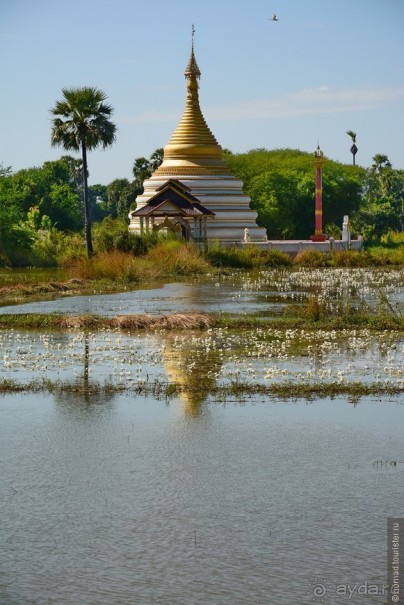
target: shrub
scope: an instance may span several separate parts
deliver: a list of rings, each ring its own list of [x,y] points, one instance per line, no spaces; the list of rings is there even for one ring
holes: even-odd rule
[[[333,266],[338,267],[364,267],[372,265],[372,260],[370,256],[367,252],[361,252],[354,250],[340,250],[332,253],[331,258],[331,262]]]
[[[310,267],[325,267],[328,263],[328,259],[327,254],[317,250],[305,249],[299,251],[293,259],[293,264],[301,266]]]
[[[372,264],[380,265],[384,266],[389,265],[404,265],[404,246],[400,246],[398,247],[388,248],[378,247],[370,248],[368,252],[369,256],[371,260]]]
[[[159,243],[152,248],[144,258],[148,263],[159,267],[163,275],[185,275],[195,273],[200,273],[209,270],[210,266],[196,246],[191,243],[185,243],[179,240],[173,239],[169,239]]]
[[[404,245],[404,232],[397,232],[389,231],[389,232],[381,237],[381,243],[387,246],[395,247],[396,246],[400,246]]]
[[[59,266],[70,266],[72,262],[87,255],[85,240],[83,234],[79,233],[72,234],[64,234],[61,246],[57,248],[56,258]]]
[[[107,217],[100,223],[96,223],[93,228],[93,237],[94,249],[98,252],[109,252],[115,249],[125,252],[132,252],[136,257],[145,254],[158,243],[167,239],[167,235],[161,232],[151,232],[140,235],[129,230],[126,220],[122,219],[114,219],[111,217]]]
[[[257,246],[251,245],[239,247],[230,247],[232,248],[220,247],[217,243],[209,246],[205,253],[207,259],[216,266],[224,267],[243,268],[249,269],[251,268],[289,266],[291,263],[291,259],[289,255],[277,250],[266,249],[262,249]]]
[[[72,276],[86,280],[101,279],[107,279],[112,281],[125,282],[130,282],[139,281],[139,270],[136,265],[136,260],[131,253],[128,253],[117,250],[99,253],[90,258],[83,256],[70,261],[69,272]]]
[[[278,250],[268,250],[263,252],[263,257],[262,264],[267,267],[291,266],[292,262],[292,259],[289,254]]]

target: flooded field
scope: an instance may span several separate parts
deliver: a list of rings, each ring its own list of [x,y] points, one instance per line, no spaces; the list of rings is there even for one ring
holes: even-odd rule
[[[375,330],[367,328],[318,329],[315,324],[281,329],[271,322],[292,305],[306,305],[311,296],[330,313],[341,314],[355,308],[399,317],[403,314],[404,272],[361,269],[305,270],[229,274],[105,295],[71,296],[1,308],[1,313],[62,313],[66,315],[94,314],[106,317],[137,313],[159,315],[197,311],[268,319],[240,330],[231,325],[206,329],[130,331],[124,329],[0,330],[0,383],[26,392],[0,394],[0,508],[0,603],[7,605],[144,605],[292,605],[312,602],[386,604],[386,530],[388,517],[404,517],[402,494],[404,471],[404,367],[404,336],[401,329]],[[314,396],[317,385],[341,385],[348,394],[341,396]],[[289,385],[288,397],[277,397],[255,386]],[[350,385],[374,386],[378,395],[352,395]],[[301,386],[309,388],[306,399],[298,395]],[[170,395],[169,385],[181,386]]]
[[[308,269],[302,268],[298,270],[276,269],[252,273],[242,272],[196,277],[191,280],[172,283],[140,285],[130,291],[104,295],[94,290],[93,295],[75,296],[71,292],[54,294],[52,300],[0,307],[1,314],[18,313],[31,313],[94,314],[106,316],[137,313],[166,314],[181,312],[215,312],[250,315],[266,315],[281,313],[287,304],[304,303],[309,296],[318,296],[332,309],[343,303],[363,308],[374,308],[387,301],[396,312],[404,313],[404,271],[397,269],[392,270],[372,269]]]
[[[373,591],[350,602],[386,603],[382,593],[386,578],[385,546],[387,516],[403,516],[402,488],[404,451],[402,433],[404,406],[395,401],[366,399],[354,406],[343,399],[283,402],[254,397],[247,402],[220,404],[208,398],[197,416],[189,414],[188,402],[178,399],[167,401],[124,395],[89,400],[73,394],[60,396],[26,395],[0,396],[1,487],[0,570],[0,602],[9,605],[75,604],[124,605],[155,603],[167,605],[253,605],[309,603],[324,589],[329,604],[344,603],[336,588],[343,586],[371,586]]]
[[[177,382],[193,391],[200,385],[201,398],[208,393],[212,385],[236,382],[259,383],[290,381],[298,383],[315,384],[319,381],[330,382],[376,382],[404,387],[404,337],[397,332],[389,331],[375,334],[366,329],[358,330],[329,331],[304,329],[282,330],[263,327],[239,331],[220,329],[172,332],[162,331],[135,335],[115,330],[102,330],[95,332],[30,333],[12,330],[0,332],[0,378],[15,380],[22,384],[41,379],[70,382],[88,380],[130,389],[137,382]]]

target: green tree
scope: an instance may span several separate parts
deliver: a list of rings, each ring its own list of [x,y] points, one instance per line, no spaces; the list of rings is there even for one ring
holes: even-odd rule
[[[151,154],[149,162],[150,162],[150,166],[153,173],[161,164],[162,164],[164,155],[164,149],[162,148],[158,148]]]
[[[373,158],[373,164],[367,171],[363,191],[363,203],[354,217],[355,230],[364,235],[366,239],[378,240],[389,231],[403,231],[404,224],[404,171],[393,169],[388,157],[383,154],[376,154]]]
[[[104,207],[106,203],[107,197],[107,186],[99,184],[88,186],[89,204],[90,208],[90,212],[93,222],[98,222],[103,220],[107,215],[107,213]]]
[[[89,87],[62,89],[63,99],[57,102],[51,110],[53,116],[51,138],[52,145],[61,145],[67,150],[82,151],[83,177],[84,223],[87,252],[90,257],[93,253],[93,248],[91,234],[91,218],[89,210],[88,185],[87,180],[88,176],[87,153],[101,145],[105,149],[115,141],[116,135],[116,127],[110,120],[113,111],[111,106],[105,103],[107,97],[104,92],[96,88]]]
[[[3,163],[0,163],[0,177],[5,176],[10,176],[12,173],[12,167],[10,166],[4,166]]]
[[[133,168],[134,184],[138,191],[138,195],[144,193],[143,184],[144,180],[148,179],[152,174],[161,164],[163,160],[164,152],[163,148],[157,148],[151,155],[149,159],[142,157],[136,158],[134,161]]]
[[[105,203],[103,202],[102,207],[106,212],[107,215],[113,218],[120,218],[127,221],[129,209],[134,202],[139,191],[139,190],[135,182],[131,183],[126,179],[116,179],[107,186]]]
[[[351,138],[352,144],[351,148],[350,149],[351,152],[353,157],[353,166],[355,166],[355,157],[358,150],[358,149],[356,145],[356,137],[357,135],[354,131],[350,130],[349,130],[345,133]]]
[[[40,215],[46,215],[50,217],[52,223],[57,225],[60,230],[67,231],[74,231],[79,230],[82,224],[83,205],[80,201],[80,185],[71,173],[71,162],[75,159],[65,156],[58,160],[44,163],[42,167],[35,167],[21,170],[0,180],[0,200],[5,199],[7,203],[15,205],[21,212],[24,217],[32,207],[38,207]]]

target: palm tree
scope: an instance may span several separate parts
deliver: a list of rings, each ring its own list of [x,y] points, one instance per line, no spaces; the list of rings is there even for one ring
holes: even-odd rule
[[[357,146],[356,145],[356,133],[351,130],[349,130],[345,133],[347,134],[351,137],[352,143],[350,150],[353,156],[353,164],[355,167],[355,156],[358,150]]]
[[[51,142],[53,146],[60,145],[67,150],[82,151],[82,157],[84,202],[84,223],[87,252],[90,257],[93,253],[91,233],[91,219],[89,210],[88,187],[87,180],[88,176],[87,157],[87,151],[92,150],[101,145],[105,149],[115,141],[116,126],[109,119],[113,110],[105,101],[107,97],[101,90],[91,87],[84,87],[80,88],[62,88],[63,97],[50,111],[54,118],[52,122]]]
[[[376,172],[380,172],[383,168],[391,168],[392,166],[391,162],[389,160],[388,156],[384,154],[376,154],[376,155],[372,157],[373,161],[372,167]]]

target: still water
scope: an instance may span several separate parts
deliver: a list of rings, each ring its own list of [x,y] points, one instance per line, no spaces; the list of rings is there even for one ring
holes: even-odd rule
[[[193,283],[186,283],[180,282],[155,285],[148,288],[134,289],[130,291],[111,294],[100,294],[59,298],[49,301],[32,302],[18,305],[12,305],[0,307],[1,314],[15,313],[59,313],[72,315],[91,314],[106,316],[145,313],[163,315],[181,312],[199,312],[255,313],[263,308],[263,303],[259,299],[257,293],[240,289],[238,284],[228,283],[198,281]],[[265,307],[273,311],[282,309],[278,295],[274,293],[275,301],[265,301]]]
[[[388,301],[389,310],[401,314],[404,310],[403,300],[404,292],[404,272],[399,269],[373,269],[329,268],[313,269],[301,268],[296,270],[284,269],[274,269],[256,272],[241,271],[217,275],[212,274],[181,281],[143,285],[131,288],[131,290],[112,294],[101,294],[97,292],[83,296],[76,296],[71,293],[55,294],[53,300],[26,303],[17,305],[0,306],[0,313],[36,313],[93,314],[105,316],[144,313],[163,315],[181,312],[218,312],[234,314],[256,314],[265,315],[281,313],[287,304],[297,304],[306,302],[308,297],[316,295],[329,302],[331,310],[339,304],[344,303],[364,309],[380,308],[381,298]],[[0,270],[0,286],[5,279]]]
[[[8,395],[0,397],[0,445],[1,449],[0,602],[4,605],[147,605],[290,605],[312,603],[323,585],[327,603],[386,603],[386,597],[369,594],[344,600],[335,593],[340,585],[382,587],[386,580],[386,524],[388,516],[404,516],[402,489],[404,450],[402,434],[404,406],[396,400],[364,399],[355,407],[344,399],[288,402],[259,398],[222,405],[210,400],[192,405],[179,399],[167,401],[123,395],[91,399],[65,394],[59,397],[47,395]]]

